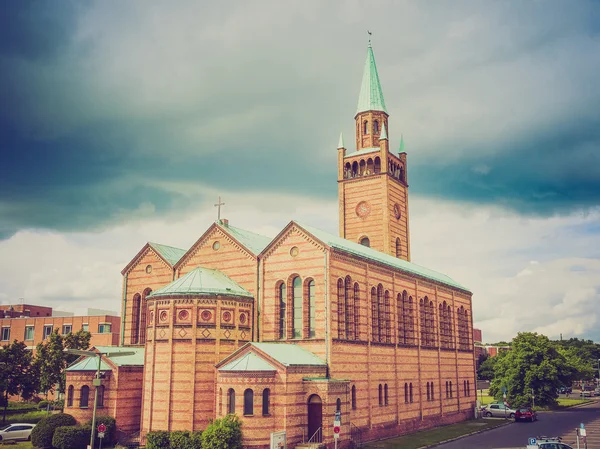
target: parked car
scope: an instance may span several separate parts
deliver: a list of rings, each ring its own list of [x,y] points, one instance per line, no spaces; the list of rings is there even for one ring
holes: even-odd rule
[[[569,387],[563,386],[558,389],[558,393],[561,394],[572,393],[572,387]]]
[[[500,418],[506,417],[512,419],[515,417],[516,410],[512,409],[508,405],[501,403],[494,403],[486,406],[482,407],[482,415],[486,417],[502,417]]]
[[[514,416],[515,422],[520,421],[530,421],[532,422],[537,420],[537,414],[532,408],[527,407],[523,408],[517,409]]]
[[[589,391],[583,390],[585,391],[581,391],[580,394],[581,397],[591,397],[595,395],[595,392],[593,391]]]
[[[6,426],[0,429],[0,441],[30,440],[32,431],[36,424],[24,423],[14,423]]]

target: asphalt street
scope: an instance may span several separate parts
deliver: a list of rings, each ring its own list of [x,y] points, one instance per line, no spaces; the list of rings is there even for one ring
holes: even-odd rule
[[[561,411],[549,412],[539,412],[538,421],[532,423],[526,422],[518,422],[465,438],[438,446],[441,449],[523,449],[527,446],[528,438],[544,435],[549,436],[563,436],[563,442],[577,449],[575,429],[579,427],[580,423],[584,423],[587,433],[587,449],[600,449],[600,400],[596,399],[590,404]],[[584,449],[585,445],[581,444],[580,448]]]

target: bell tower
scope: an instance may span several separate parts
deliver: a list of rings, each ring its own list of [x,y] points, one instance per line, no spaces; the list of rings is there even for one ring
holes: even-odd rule
[[[340,237],[359,243],[395,257],[410,261],[410,249],[408,207],[408,190],[406,162],[403,139],[401,139],[399,155],[391,153],[389,147],[389,136],[388,115],[375,62],[373,50],[369,41],[355,121],[355,151],[348,152],[341,135],[338,147],[338,192]]]

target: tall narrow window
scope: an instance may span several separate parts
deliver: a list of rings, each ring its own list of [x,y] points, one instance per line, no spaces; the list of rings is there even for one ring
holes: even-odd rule
[[[338,338],[343,339],[345,335],[345,319],[344,315],[345,311],[345,287],[343,279],[338,279],[337,288],[338,309],[337,313],[338,321]]]
[[[222,416],[223,414],[223,393],[221,388],[219,388],[218,397],[218,416]]]
[[[363,126],[363,133],[364,135],[368,135],[369,133],[368,121],[364,121]]]
[[[448,381],[445,382],[446,392],[446,398],[449,398],[449,392],[448,385],[449,387],[448,382]]]
[[[396,238],[396,257],[399,258],[400,258],[402,254],[401,249],[401,243],[399,238]]]
[[[146,340],[147,330],[147,297],[152,293],[152,289],[146,288],[143,292],[140,307],[140,316],[139,323],[140,321],[139,340],[139,344],[145,344]]]
[[[286,287],[285,283],[281,282],[279,286],[279,338],[282,339],[286,338],[286,310],[287,296]]]
[[[67,400],[67,407],[72,407],[73,405],[74,387],[75,386],[71,385],[68,387]]]
[[[358,283],[354,283],[354,287],[354,334],[355,340],[360,340],[360,289]]]
[[[427,346],[427,321],[425,304],[423,299],[420,299],[419,306],[419,312],[421,332],[421,346]]]
[[[139,344],[139,331],[140,323],[139,318],[141,302],[141,298],[140,294],[135,294],[133,298],[132,305],[132,320],[131,339],[130,337],[131,344]]]
[[[432,381],[430,385],[431,395],[431,400],[433,401],[435,399],[434,390],[434,384]]]
[[[376,341],[380,342],[384,341],[385,327],[386,323],[385,316],[385,310],[383,298],[383,287],[380,283],[377,288],[377,293],[378,315],[379,325],[377,329],[377,339]]]
[[[338,398],[336,400],[336,412],[341,412],[341,400],[342,399]]]
[[[378,341],[378,337],[377,337],[379,329],[379,305],[377,302],[377,292],[375,286],[371,290],[372,315],[372,341]]]
[[[105,387],[102,385],[95,387],[98,389],[97,406],[98,407],[104,407],[104,399]]]
[[[293,292],[292,302],[293,310],[293,338],[302,338],[302,326],[303,322],[302,307],[302,283],[300,277],[296,276],[293,280],[292,284]]]
[[[269,407],[270,409],[270,389],[267,388],[263,390],[262,399],[262,416],[266,416],[270,414]]]
[[[228,404],[228,411],[227,409],[228,414],[235,414],[235,392],[231,387],[228,391],[228,401],[227,406]]]
[[[426,385],[427,395],[427,401],[430,401],[431,399],[430,387],[430,383],[428,381]]]
[[[378,120],[374,120],[373,124],[374,130],[374,134],[379,134],[379,124]]]
[[[470,382],[471,381],[467,380],[467,396],[470,396]]]
[[[356,408],[356,387],[353,385],[351,389],[351,406],[354,411]]]
[[[409,385],[409,386],[410,403],[413,403],[413,386],[411,382]]]
[[[409,403],[409,394],[408,383],[405,383],[404,386],[404,393],[405,403]]]
[[[352,282],[350,276],[347,276],[345,280],[345,315],[344,319],[345,321],[345,338],[350,340],[354,340],[354,312],[353,308],[354,304],[353,297]]]
[[[253,390],[251,389],[246,389],[244,392],[244,415],[253,415],[253,401],[254,403]]]
[[[386,290],[384,296],[384,305],[385,335],[385,342],[389,343],[392,341],[391,330],[391,319],[390,302],[389,291]]]
[[[405,319],[404,323],[406,331],[406,338],[407,344],[416,345],[417,343],[415,336],[415,320],[414,322],[415,313],[412,296],[408,297],[408,302],[404,309],[405,311]]]
[[[383,391],[382,384],[379,384],[378,388],[379,398],[379,406],[382,406],[383,404]]]
[[[384,404],[387,406],[389,402],[388,401],[388,387],[387,382],[384,386]]]
[[[453,388],[452,381],[450,381],[449,384],[449,388],[450,398],[453,398]]]
[[[307,287],[308,302],[309,312],[308,310],[309,326],[309,338],[316,337],[316,309],[315,286],[315,280],[310,280]]]
[[[86,408],[88,407],[89,399],[89,386],[85,385],[81,387],[80,392],[80,408]]]

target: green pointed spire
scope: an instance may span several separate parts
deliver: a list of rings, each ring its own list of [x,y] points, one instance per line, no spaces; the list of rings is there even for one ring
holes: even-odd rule
[[[372,48],[369,42],[367,55],[363,75],[357,110],[357,114],[363,112],[371,110],[387,112],[379,79],[375,61]]]
[[[403,134],[401,134],[401,140],[399,149],[399,153],[401,153],[405,152],[405,147],[403,138]]]
[[[385,123],[382,124],[382,129],[379,140],[388,139],[387,133],[385,125]]]
[[[345,148],[344,143],[343,136],[343,132],[340,133],[340,134],[338,146],[338,150],[340,148]]]

